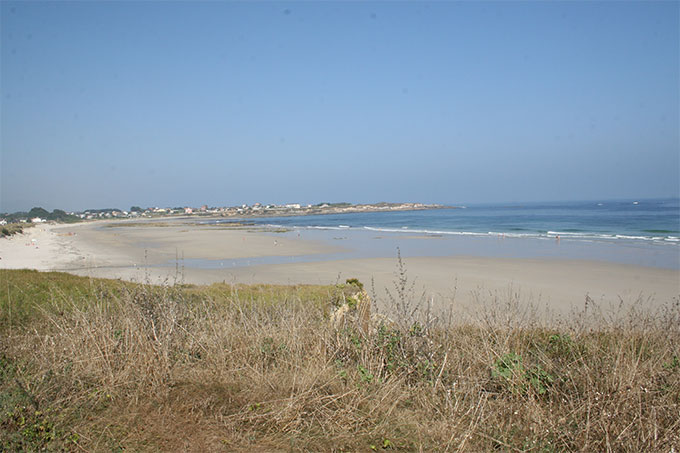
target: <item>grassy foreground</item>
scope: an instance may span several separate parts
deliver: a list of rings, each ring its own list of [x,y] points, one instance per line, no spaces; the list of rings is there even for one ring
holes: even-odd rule
[[[479,314],[463,321],[444,316],[438,319],[415,305],[404,281],[398,280],[393,301],[404,317],[374,322],[368,332],[350,318],[341,328],[333,328],[328,320],[333,306],[356,290],[353,286],[234,286],[226,285],[161,287],[71,276],[67,274],[0,270],[0,451],[452,451],[680,451],[680,306],[677,299],[653,314],[636,305],[605,312],[588,300],[583,310],[567,318],[540,319],[509,294],[508,300],[482,301]]]

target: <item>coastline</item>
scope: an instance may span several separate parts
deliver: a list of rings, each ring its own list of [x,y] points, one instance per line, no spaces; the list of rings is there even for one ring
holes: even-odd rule
[[[378,206],[381,204],[357,205],[353,205],[341,208],[301,208],[301,210],[273,211],[251,211],[244,213],[232,213],[227,215],[207,214],[199,214],[200,218],[209,218],[213,219],[241,217],[248,218],[289,217],[343,214],[356,213],[391,212],[426,211],[430,210],[451,209],[460,209],[463,207],[435,204],[413,203],[386,203],[384,207]]]
[[[63,271],[79,275],[129,280],[138,282],[208,284],[219,282],[231,283],[294,284],[326,284],[341,283],[348,278],[359,278],[369,288],[374,287],[381,310],[387,309],[388,290],[393,293],[398,262],[396,256],[353,256],[350,248],[363,245],[343,240],[324,242],[316,237],[298,237],[295,232],[280,234],[249,227],[229,228],[181,224],[135,226],[134,222],[119,228],[111,221],[63,225],[39,225],[18,236],[0,241],[0,268],[27,268],[45,271]],[[466,310],[490,300],[510,297],[552,311],[564,313],[583,306],[587,297],[596,304],[641,303],[653,307],[671,302],[680,295],[680,272],[676,270],[594,260],[463,255],[417,256],[411,254],[402,258],[410,282],[414,282],[413,297],[431,300],[436,309]],[[412,236],[407,239],[417,245],[431,243],[438,238]]]
[[[93,221],[104,220],[122,221],[157,220],[209,219],[213,220],[222,219],[285,217],[319,216],[324,215],[360,213],[421,211],[447,209],[461,209],[465,207],[423,203],[393,203],[382,202],[371,204],[349,204],[339,203],[323,206],[298,206],[294,207],[278,206],[254,206],[243,205],[243,207],[226,207],[207,209],[186,208],[184,212],[169,208],[148,208],[140,215],[132,216],[117,209],[106,210],[107,214],[97,211],[98,216],[91,214],[86,218]],[[84,211],[85,215],[91,211]]]

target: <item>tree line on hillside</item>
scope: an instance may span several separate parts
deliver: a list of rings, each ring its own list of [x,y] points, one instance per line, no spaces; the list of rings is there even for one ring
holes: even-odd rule
[[[1,213],[0,218],[4,219],[8,222],[30,221],[31,219],[38,218],[50,221],[67,222],[74,222],[80,220],[77,216],[69,214],[61,209],[54,209],[51,213],[42,207],[34,207],[29,212]]]

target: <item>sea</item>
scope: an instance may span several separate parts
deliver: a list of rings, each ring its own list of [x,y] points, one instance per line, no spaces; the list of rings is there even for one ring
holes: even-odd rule
[[[394,211],[279,217],[248,218],[243,220],[290,237],[300,237],[342,246],[346,252],[323,258],[307,256],[293,258],[289,261],[395,256],[396,251],[403,256],[484,256],[518,258],[548,258],[598,260],[675,269],[680,269],[680,199],[599,200],[598,201],[483,204],[473,204],[451,208],[415,211]],[[265,264],[283,262],[281,257],[264,258],[253,264]],[[212,223],[234,222],[234,219],[208,221]],[[429,242],[422,239],[438,239]]]

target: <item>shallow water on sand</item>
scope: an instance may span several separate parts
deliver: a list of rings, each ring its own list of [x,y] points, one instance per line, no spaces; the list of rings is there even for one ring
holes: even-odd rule
[[[379,232],[357,229],[345,229],[341,230],[296,228],[282,233],[262,233],[271,235],[274,242],[277,237],[295,238],[325,242],[331,245],[343,247],[345,251],[328,254],[313,254],[289,256],[266,256],[249,258],[214,260],[193,259],[182,261],[186,266],[205,269],[214,269],[275,264],[318,262],[345,259],[378,258],[395,258],[398,252],[404,257],[431,257],[464,256],[532,259],[536,258],[602,261],[680,270],[680,247],[651,242],[630,240],[604,241],[564,238],[552,238],[418,234],[411,232]]]

